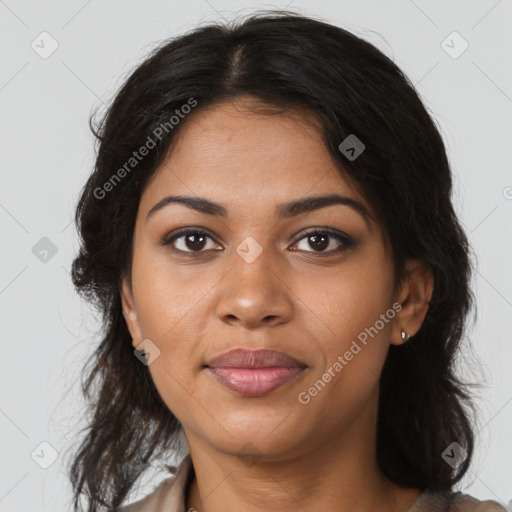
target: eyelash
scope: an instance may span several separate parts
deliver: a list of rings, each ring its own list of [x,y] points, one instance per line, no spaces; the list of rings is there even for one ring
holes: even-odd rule
[[[295,245],[309,236],[314,235],[329,235],[329,236],[337,239],[342,244],[336,249],[322,252],[310,251],[305,251],[320,256],[328,256],[342,252],[350,248],[356,244],[353,239],[347,235],[332,228],[315,228],[303,234],[293,245]],[[195,229],[187,228],[166,236],[159,244],[163,246],[172,246],[173,242],[189,234],[206,236],[215,242],[214,238],[206,231],[199,229]],[[171,251],[187,257],[198,257],[203,253],[208,252],[204,250],[192,251],[184,251],[180,249],[171,248]]]

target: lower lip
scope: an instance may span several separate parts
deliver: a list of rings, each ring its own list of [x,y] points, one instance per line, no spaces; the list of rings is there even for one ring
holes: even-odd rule
[[[208,368],[209,372],[222,384],[229,389],[245,397],[258,397],[266,394],[295,379],[304,369],[300,367],[278,367],[253,369],[243,368],[230,368]]]

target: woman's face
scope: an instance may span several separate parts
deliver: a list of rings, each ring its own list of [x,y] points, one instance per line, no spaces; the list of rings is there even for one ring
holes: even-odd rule
[[[372,209],[338,171],[322,141],[320,132],[305,121],[306,113],[263,115],[248,112],[229,102],[199,113],[184,126],[170,153],[143,193],[135,226],[131,295],[126,280],[123,285],[123,309],[136,348],[144,339],[149,353],[149,371],[164,402],[183,425],[189,444],[201,443],[230,454],[265,454],[269,459],[286,457],[357,436],[373,436],[380,374],[390,343],[400,343],[400,327],[406,328],[395,309],[402,296],[394,296],[392,254],[385,248],[380,226],[360,212]],[[223,385],[205,365],[222,352],[237,348],[267,348],[283,351],[307,366],[278,388],[255,397],[244,395]],[[316,208],[286,208],[282,206],[309,198],[335,194],[359,202],[361,209],[338,203]],[[207,212],[173,201],[147,215],[158,202],[171,195],[218,203],[225,214]],[[185,228],[192,232],[164,245],[163,241]],[[407,332],[420,328],[416,322]]]

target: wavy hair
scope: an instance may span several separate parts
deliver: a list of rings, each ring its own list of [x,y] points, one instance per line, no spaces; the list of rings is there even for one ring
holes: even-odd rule
[[[72,281],[78,293],[102,313],[102,339],[82,370],[82,391],[87,401],[89,417],[84,437],[76,451],[69,471],[74,493],[74,510],[81,510],[80,498],[86,494],[88,511],[119,508],[150,463],[170,453],[183,427],[163,402],[146,367],[134,357],[131,337],[122,314],[121,279],[131,274],[133,232],[140,198],[149,179],[163,160],[181,127],[202,109],[243,96],[256,97],[269,113],[306,109],[320,122],[324,142],[343,176],[351,180],[373,208],[391,242],[396,285],[405,278],[405,258],[417,258],[429,266],[434,278],[434,289],[427,315],[419,332],[406,344],[390,347],[381,376],[377,426],[377,463],[385,476],[399,486],[433,490],[448,490],[465,475],[472,457],[474,441],[470,413],[473,406],[469,386],[456,375],[455,362],[474,301],[470,286],[472,269],[469,243],[451,204],[452,175],[442,137],[411,82],[390,58],[364,39],[321,20],[288,11],[264,11],[230,22],[204,25],[178,37],[163,41],[129,74],[98,124],[88,120],[96,140],[96,164],[81,192],[74,216],[81,244],[72,265]],[[355,134],[367,147],[357,159],[350,161],[337,148],[349,134]],[[440,455],[454,441],[467,451],[467,458],[454,470]],[[157,144],[127,172],[126,164],[150,136]],[[198,102],[192,112],[171,129],[168,119],[192,100]]]

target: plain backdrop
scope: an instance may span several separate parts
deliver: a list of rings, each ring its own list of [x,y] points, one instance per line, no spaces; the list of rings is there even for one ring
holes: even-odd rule
[[[483,384],[475,393],[480,414],[475,430],[478,442],[473,466],[458,488],[480,499],[492,499],[507,504],[512,497],[512,371],[512,347],[509,321],[512,316],[512,180],[510,150],[512,139],[512,85],[511,50],[512,4],[511,0],[451,1],[298,1],[269,3],[225,0],[155,1],[74,0],[65,2],[0,0],[0,166],[1,172],[0,205],[1,244],[0,297],[2,353],[0,379],[0,512],[67,511],[72,491],[66,475],[66,454],[83,424],[83,404],[77,380],[82,363],[97,343],[97,316],[75,294],[68,271],[78,246],[73,216],[79,192],[94,163],[93,138],[87,125],[93,107],[108,103],[128,72],[162,39],[180,34],[199,24],[249,13],[258,8],[286,7],[319,17],[364,37],[392,58],[411,79],[442,132],[455,176],[454,202],[479,261],[474,285],[479,315],[458,362],[462,375]],[[133,499],[151,491],[162,475],[156,468],[142,483]]]

